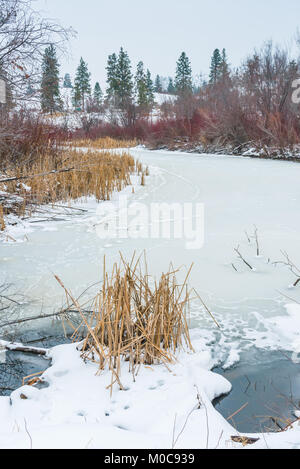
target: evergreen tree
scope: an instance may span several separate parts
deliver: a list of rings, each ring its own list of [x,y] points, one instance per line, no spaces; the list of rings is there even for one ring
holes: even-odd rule
[[[221,54],[219,49],[215,49],[211,60],[210,73],[209,79],[210,84],[216,84],[221,75],[222,63],[223,62]]]
[[[43,112],[48,113],[53,113],[61,108],[62,103],[60,98],[59,81],[59,65],[57,60],[55,47],[52,45],[45,49],[42,66],[41,98],[41,105]]]
[[[178,94],[184,95],[188,93],[192,93],[193,84],[192,83],[192,71],[190,61],[185,52],[182,53],[177,62],[177,66],[175,82],[175,87]]]
[[[158,75],[157,74],[155,81],[155,92],[158,93],[162,93],[163,90],[160,76]]]
[[[151,77],[151,74],[149,69],[147,69],[146,76],[147,91],[147,95],[148,105],[152,107],[154,103],[154,88],[153,81]]]
[[[175,88],[174,83],[172,78],[170,77],[169,79],[168,88],[167,90],[169,94],[174,94],[175,92]]]
[[[118,58],[116,70],[116,92],[117,102],[121,109],[123,109],[132,103],[133,95],[133,79],[131,69],[131,63],[128,55],[126,51],[121,47]]]
[[[74,91],[74,103],[75,107],[81,107],[81,110],[85,110],[86,97],[91,95],[90,74],[88,70],[88,66],[86,62],[81,57],[80,63],[77,69],[75,80]]]
[[[68,72],[67,74],[65,74],[63,86],[64,88],[69,89],[73,88],[70,75]]]
[[[115,102],[118,85],[117,80],[117,64],[118,62],[117,55],[114,53],[108,57],[107,68],[106,66],[107,74],[107,81],[108,87],[106,91],[106,99],[109,101],[114,100]]]
[[[147,69],[146,74],[144,71],[144,66],[143,62],[139,62],[137,68],[137,72],[135,78],[136,89],[137,99],[137,103],[139,107],[146,111],[150,110],[154,103],[154,89],[150,71]]]
[[[222,51],[222,60],[220,66],[220,78],[224,81],[225,81],[230,77],[230,73],[228,61],[225,47]]]
[[[94,105],[98,108],[102,105],[103,95],[99,82],[96,82],[94,89],[93,96]]]
[[[140,61],[137,66],[137,72],[135,78],[135,82],[137,98],[137,102],[138,106],[142,107],[146,107],[148,103],[147,79],[146,75],[144,71],[144,65],[142,61]]]

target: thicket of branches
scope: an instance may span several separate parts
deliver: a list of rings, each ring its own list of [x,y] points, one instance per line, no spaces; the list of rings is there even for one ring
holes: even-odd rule
[[[219,147],[230,145],[236,148],[249,145],[260,148],[274,147],[278,149],[285,149],[300,143],[300,127],[298,106],[292,101],[293,83],[298,77],[298,61],[290,59],[287,51],[269,42],[260,50],[248,57],[238,69],[234,70],[229,67],[225,49],[221,54],[217,49],[213,56],[209,82],[202,82],[200,86],[191,86],[192,72],[188,57],[183,53],[178,61],[175,84],[177,98],[163,104],[153,118],[153,106],[149,107],[147,115],[138,113],[138,106],[133,110],[132,103],[125,109],[130,117],[124,123],[124,107],[118,120],[115,109],[110,123],[96,121],[89,126],[87,132],[91,138],[107,135],[117,137],[136,138],[150,141],[154,146],[169,144],[175,141]],[[106,117],[110,110],[109,105],[106,110]],[[79,132],[84,134],[86,128]]]
[[[73,33],[71,29],[67,29],[53,21],[42,17],[39,13],[32,8],[32,0],[0,0],[0,70],[7,82],[19,99],[23,98],[25,87],[29,84],[40,83],[40,65],[45,48],[53,44],[59,49],[63,51],[66,45],[66,41],[70,36]]]
[[[32,0],[0,0],[0,77],[6,81],[7,103],[0,105],[0,168],[3,172],[9,163],[15,164],[18,158],[26,158],[30,160],[57,139],[53,128],[43,125],[38,118],[25,111],[21,112],[20,107],[27,98],[27,89],[34,84],[40,85],[41,75],[41,64],[45,49],[54,44],[60,51],[64,51],[69,37],[74,32],[70,29],[66,29],[53,21],[44,18],[32,8]],[[13,107],[15,103],[19,104],[16,111]]]

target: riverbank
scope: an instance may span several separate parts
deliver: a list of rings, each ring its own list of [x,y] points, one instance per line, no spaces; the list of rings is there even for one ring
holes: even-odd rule
[[[282,148],[271,147],[252,143],[248,143],[238,146],[230,144],[225,145],[219,144],[204,144],[200,142],[193,142],[186,140],[175,139],[167,144],[154,144],[151,142],[145,143],[145,147],[151,150],[156,150],[179,151],[194,154],[194,153],[214,156],[215,155],[227,155],[242,156],[252,158],[266,159],[295,162],[300,162],[300,146],[296,145],[291,148],[288,147]]]
[[[208,347],[199,332],[194,331],[192,337],[195,354],[180,353],[177,357],[178,362],[167,368],[163,365],[148,367],[143,365],[135,379],[128,370],[128,363],[122,361],[121,370],[122,390],[116,385],[111,388],[111,373],[107,370],[97,374],[97,365],[90,362],[85,363],[80,356],[77,344],[59,346],[49,350],[48,357],[51,361],[51,367],[39,377],[43,385],[40,389],[30,386],[23,386],[9,396],[0,398],[0,448],[37,449],[41,448],[106,449],[114,448],[123,449],[143,448],[154,449],[207,449],[250,449],[300,448],[300,428],[298,420],[283,432],[271,434],[241,434],[216,411],[212,403],[216,398],[231,391],[231,384],[223,377],[210,371],[215,366]]]
[[[129,152],[151,171],[146,185],[133,192],[131,186],[125,189],[131,202],[139,204],[149,210],[152,203],[201,203],[205,205],[205,241],[203,249],[187,250],[186,239],[147,238],[100,239],[96,227],[103,215],[96,210],[102,205],[92,201],[89,211],[58,223],[54,221],[37,223],[24,242],[1,243],[0,247],[1,281],[15,284],[19,291],[25,292],[30,300],[20,308],[23,317],[37,314],[57,311],[62,307],[64,300],[53,274],[57,274],[76,296],[101,279],[103,255],[106,255],[108,271],[121,251],[128,260],[134,251],[141,253],[146,249],[149,261],[149,271],[158,277],[166,269],[171,261],[177,266],[194,264],[190,283],[201,295],[221,327],[221,333],[214,325],[202,306],[193,301],[191,307],[191,334],[197,334],[206,345],[197,349],[195,361],[208,352],[211,359],[209,366],[197,364],[207,372],[216,367],[232,370],[235,365],[244,367],[253,348],[263,351],[295,352],[299,340],[298,313],[286,296],[299,301],[299,288],[290,288],[295,278],[286,266],[273,264],[281,258],[280,250],[286,248],[295,263],[299,262],[299,220],[298,214],[299,186],[299,166],[294,164],[228,156],[211,156],[177,152],[153,151],[137,148]],[[85,427],[85,418],[79,415],[82,409],[64,414],[61,423],[65,433],[68,428],[68,421],[75,422],[74,443],[54,438],[54,445],[73,444],[83,448],[95,434],[95,447],[100,447],[105,430],[115,437],[114,447],[124,444],[130,445],[134,439],[147,447],[163,444],[171,448],[175,415],[179,409],[178,431],[197,402],[193,386],[197,379],[182,392],[182,382],[178,388],[178,402],[172,401],[168,418],[164,419],[165,432],[158,437],[156,424],[152,421],[154,437],[137,432],[137,423],[129,423],[130,434],[117,427],[125,427],[126,411],[120,404],[114,414],[115,428],[110,425],[102,427],[96,421]],[[36,400],[44,399],[44,388],[40,395],[33,391],[36,397],[19,402],[18,398],[13,400],[23,416],[37,446],[47,444],[46,434],[51,436],[56,430],[43,427],[45,422],[55,422],[51,409],[38,406],[38,419],[33,421],[30,430],[28,409],[36,410]],[[47,397],[57,415],[64,406],[68,407],[67,399],[77,388],[78,376],[74,376],[72,364],[65,396],[58,393],[57,407],[54,391],[62,386],[58,377],[49,376],[53,383],[52,394]],[[189,432],[185,444],[207,445],[206,417],[204,408],[200,422],[196,418],[193,437]],[[217,425],[218,439],[225,425],[227,439],[221,443],[231,448],[231,437],[236,434],[213,408],[211,434],[213,434],[214,418],[223,422]],[[267,444],[271,447],[297,445],[297,437],[288,432],[280,440],[267,435]],[[31,444],[25,426],[21,439],[6,430],[6,445]],[[164,387],[164,413],[175,389],[173,381],[166,380]],[[244,257],[252,266],[252,271],[239,259],[234,249],[238,244]],[[8,397],[5,401],[5,418],[10,425],[12,415]],[[148,416],[148,404],[143,403],[145,409],[133,410],[132,416],[138,420],[143,412]],[[65,371],[69,364],[63,351],[58,374]],[[165,371],[156,368],[148,371],[155,382]],[[264,353],[257,353],[256,370],[263,369]],[[253,224],[257,225],[260,250],[258,257]],[[96,381],[95,392],[109,384],[105,381]],[[185,377],[176,366],[171,370],[184,381]],[[182,414],[181,401],[185,399],[189,406]],[[88,397],[95,401],[95,395],[79,387],[79,391],[86,392]],[[88,373],[95,378],[96,370],[87,365]],[[126,384],[130,378],[125,363],[124,374]],[[185,365],[190,360],[189,356],[178,360]],[[210,447],[218,444],[214,436],[209,442]],[[83,411],[93,415],[93,409],[84,407]],[[121,393],[116,392],[113,398],[117,403]],[[152,410],[152,397],[152,393],[147,402]],[[103,412],[95,403],[96,414]],[[124,394],[131,401],[132,397],[125,390]],[[200,428],[203,438],[197,440]],[[196,377],[199,370],[191,368]],[[262,437],[259,444],[266,446]],[[207,407],[213,407],[209,399]],[[157,407],[162,411],[163,403]],[[81,407],[78,400],[75,407]],[[151,392],[142,388],[143,393]]]

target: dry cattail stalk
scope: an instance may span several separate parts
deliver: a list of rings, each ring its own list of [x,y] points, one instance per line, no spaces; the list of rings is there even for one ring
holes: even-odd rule
[[[139,365],[168,364],[174,361],[176,352],[186,347],[193,352],[189,333],[188,322],[190,291],[187,285],[190,269],[183,284],[179,285],[176,279],[177,272],[172,269],[167,273],[162,275],[158,282],[151,279],[148,274],[147,263],[133,257],[130,263],[126,262],[121,254],[121,263],[114,265],[111,276],[107,274],[104,261],[103,278],[103,284],[101,290],[93,301],[92,314],[86,315],[76,301],[58,278],[57,280],[65,290],[67,296],[77,308],[82,320],[79,326],[74,324],[74,341],[83,333],[85,338],[81,347],[83,358],[99,363],[99,373],[107,366],[112,372],[112,385],[116,382],[120,383],[121,361],[127,361],[131,372],[136,376]]]
[[[56,154],[44,154],[29,164],[20,162],[17,169],[13,167],[10,173],[8,170],[8,177],[21,178],[28,177],[26,184],[19,180],[7,181],[5,187],[6,192],[17,195],[22,199],[11,205],[10,211],[14,210],[19,215],[24,215],[27,209],[35,205],[62,202],[68,202],[83,197],[94,196],[98,201],[109,200],[113,192],[121,190],[130,183],[130,175],[134,173],[136,168],[136,163],[133,157],[127,153],[119,154],[108,152],[66,150]]]
[[[0,231],[4,231],[5,229],[4,212],[3,207],[0,203]]]
[[[105,137],[94,140],[87,139],[77,140],[73,142],[70,142],[70,146],[81,147],[99,149],[110,149],[127,148],[131,148],[136,146],[137,144],[136,140],[117,140],[109,137]]]

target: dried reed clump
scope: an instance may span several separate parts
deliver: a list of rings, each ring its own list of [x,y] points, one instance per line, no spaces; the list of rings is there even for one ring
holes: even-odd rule
[[[104,138],[99,138],[95,140],[87,139],[77,140],[70,143],[73,144],[77,147],[81,147],[101,149],[110,149],[127,148],[131,148],[136,146],[137,144],[136,140],[118,140],[108,137],[102,137]]]
[[[19,196],[25,201],[14,208],[18,215],[24,215],[28,206],[60,202],[68,202],[83,197],[95,196],[98,201],[109,200],[113,192],[121,190],[130,183],[130,175],[134,173],[139,166],[128,153],[114,154],[110,152],[82,151],[71,150],[62,152],[54,157],[51,153],[42,155],[29,165],[20,163],[17,168],[12,169],[8,176],[16,177],[16,180],[5,182],[5,192]]]
[[[168,273],[162,274],[158,283],[148,276],[146,260],[142,262],[140,258],[136,261],[134,257],[130,263],[126,262],[121,255],[121,264],[115,264],[111,276],[107,274],[104,260],[104,279],[102,289],[95,298],[89,314],[84,313],[79,304],[66,289],[60,279],[55,277],[65,290],[68,299],[76,306],[81,317],[81,324],[75,326],[74,338],[76,342],[83,332],[85,338],[82,347],[82,356],[86,359],[99,363],[99,371],[108,366],[114,378],[112,384],[117,381],[120,385],[121,360],[129,361],[130,371],[136,376],[139,365],[167,364],[174,361],[174,354],[186,346],[189,350],[193,350],[188,329],[188,318],[190,291],[187,285],[190,269],[183,284],[179,285],[176,279],[176,272],[172,267]]]
[[[4,231],[5,229],[6,224],[5,226],[4,216],[4,210],[2,205],[0,203],[0,231]]]

